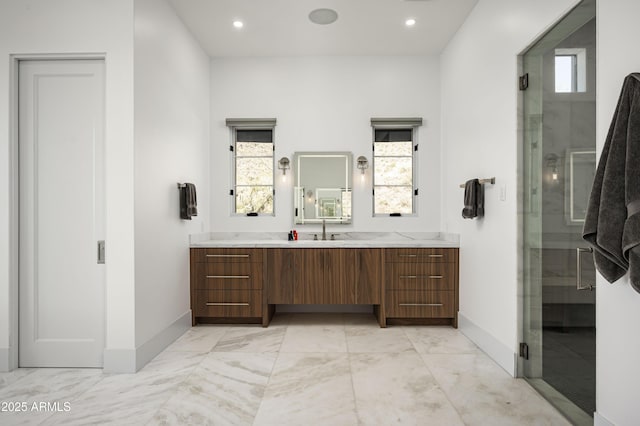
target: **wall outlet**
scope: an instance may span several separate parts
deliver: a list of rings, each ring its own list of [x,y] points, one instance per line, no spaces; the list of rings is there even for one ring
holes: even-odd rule
[[[500,201],[506,201],[506,193],[507,191],[506,184],[502,184],[500,188]]]

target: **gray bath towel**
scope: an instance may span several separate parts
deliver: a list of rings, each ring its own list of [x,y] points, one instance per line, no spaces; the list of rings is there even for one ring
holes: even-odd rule
[[[465,182],[464,205],[462,212],[462,217],[466,219],[472,219],[476,217],[484,217],[484,190],[483,186],[478,179],[472,179]]]
[[[610,282],[614,282],[630,271],[630,283],[636,291],[640,292],[640,73],[634,73],[626,77],[600,159],[588,205],[582,237],[593,247],[595,264],[599,272]]]

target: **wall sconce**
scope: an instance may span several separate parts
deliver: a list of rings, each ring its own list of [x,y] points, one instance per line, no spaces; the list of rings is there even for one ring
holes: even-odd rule
[[[554,182],[554,183],[558,181],[559,177],[558,167],[558,163],[559,157],[555,154],[552,153],[545,156],[546,166],[550,169],[551,177],[551,181]]]
[[[290,160],[286,157],[282,157],[278,162],[278,169],[282,170],[283,175],[282,180],[283,178],[283,182],[286,178],[286,171],[291,168],[290,167]]]
[[[357,168],[360,169],[361,173],[361,179],[364,180],[365,174],[366,169],[369,167],[367,158],[363,156],[359,156],[357,159]]]

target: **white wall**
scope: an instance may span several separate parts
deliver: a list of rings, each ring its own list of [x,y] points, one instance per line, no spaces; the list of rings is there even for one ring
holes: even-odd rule
[[[517,119],[518,115],[517,56],[553,23],[576,4],[577,0],[544,0],[533,2],[506,0],[481,0],[441,55],[442,96],[442,162],[444,166],[442,184],[442,230],[460,234],[460,306],[461,328],[509,372],[515,374],[514,356],[518,340],[518,216],[517,183],[518,146]],[[485,217],[481,220],[465,220],[461,218],[463,191],[458,185],[473,177],[493,177],[497,179],[495,186],[485,185]],[[500,201],[501,189],[505,191],[506,200]]]
[[[640,364],[637,357],[640,352],[640,340],[637,327],[640,322],[640,295],[632,289],[627,276],[612,285],[599,276],[597,283],[597,362],[596,366],[597,404],[596,424],[606,424],[606,421],[619,426],[637,425],[639,416],[637,397],[637,387],[640,376]],[[640,37],[640,27],[637,23],[637,18],[640,14],[640,3],[636,0],[602,0],[597,2],[598,42],[597,109],[597,153],[601,152],[613,115],[624,78],[627,74],[640,71],[640,58],[635,49],[636,42]]]
[[[11,54],[61,54],[96,53],[106,56],[106,117],[107,255],[106,315],[107,319],[106,342],[107,349],[134,348],[134,304],[133,187],[133,19],[133,4],[127,0],[102,1],[98,0],[3,0],[0,4],[0,195],[0,315],[0,371],[17,366],[17,283],[16,256],[12,251],[9,236],[16,242],[17,229],[11,221],[16,209],[17,195],[13,190],[12,174],[15,170],[13,144],[13,135],[10,131],[13,117],[10,87]]]
[[[352,151],[354,156],[365,155],[371,162],[372,150],[372,133],[370,123],[371,117],[423,117],[425,123],[419,130],[419,181],[418,217],[372,218],[371,176],[370,169],[363,185],[356,169],[353,197],[353,225],[341,225],[338,230],[361,231],[440,231],[440,104],[438,59],[429,57],[281,57],[277,58],[214,58],[211,62],[211,231],[287,231],[293,227],[293,184],[290,174],[284,184],[278,171],[276,178],[276,217],[231,217],[232,197],[228,195],[231,184],[230,132],[225,126],[225,119],[243,117],[256,118],[277,117],[275,132],[276,160],[283,156],[291,158],[295,151]],[[314,225],[296,226],[305,233],[314,229]]]
[[[135,208],[136,346],[138,350],[137,363],[139,367],[164,346],[167,331],[178,320],[188,318],[186,325],[190,326],[189,273],[189,234],[201,232],[209,228],[209,67],[209,58],[204,52],[165,0],[135,0]],[[198,192],[198,216],[189,221],[180,219],[178,182],[190,182],[196,185]],[[153,341],[152,348],[143,349]]]

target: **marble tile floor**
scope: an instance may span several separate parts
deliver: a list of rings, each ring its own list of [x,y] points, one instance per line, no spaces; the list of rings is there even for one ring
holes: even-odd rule
[[[101,370],[81,369],[21,369],[8,373],[0,373],[0,402],[7,411],[0,412],[0,425],[76,425],[99,424],[132,425],[437,425],[569,425],[567,421],[523,380],[512,378],[458,331],[450,327],[396,326],[380,329],[371,314],[277,314],[269,328],[245,325],[205,325],[192,328],[136,374],[104,374]],[[15,412],[15,403],[26,403],[27,412]]]

